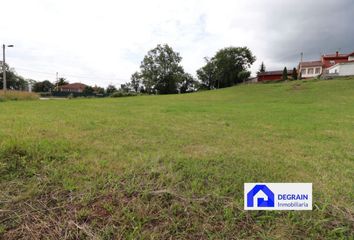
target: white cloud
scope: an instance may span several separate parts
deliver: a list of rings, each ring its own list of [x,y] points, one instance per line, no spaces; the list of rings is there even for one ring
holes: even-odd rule
[[[8,62],[23,76],[40,80],[47,79],[54,81],[56,71],[61,76],[66,76],[70,82],[78,81],[106,86],[110,83],[119,84],[129,80],[131,74],[139,68],[140,62],[145,54],[159,43],[167,43],[182,54],[184,69],[193,74],[203,63],[203,57],[212,55],[220,48],[231,46],[249,46],[258,59],[252,70],[256,70],[261,60],[265,61],[268,69],[283,67],[285,63],[294,66],[298,55],[303,47],[304,43],[295,44],[293,39],[305,30],[304,25],[312,27],[322,21],[321,16],[333,10],[330,1],[318,1],[324,8],[318,10],[322,15],[314,13],[313,18],[299,17],[299,11],[307,12],[298,1],[286,1],[274,0],[268,1],[258,0],[251,1],[203,0],[183,0],[179,1],[155,0],[146,1],[140,0],[121,1],[113,0],[13,0],[2,3],[2,18],[7,21],[0,21],[0,42],[15,44],[15,48],[7,50]],[[294,45],[287,49],[286,42]],[[310,7],[317,6],[311,2]],[[352,34],[348,40],[354,39]]]

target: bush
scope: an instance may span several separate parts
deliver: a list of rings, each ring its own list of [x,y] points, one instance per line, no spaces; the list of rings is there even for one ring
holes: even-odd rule
[[[115,97],[113,98],[120,97],[124,97],[135,96],[139,95],[135,92],[126,92],[116,91],[118,92],[114,92],[112,95],[111,93],[111,97]]]
[[[39,93],[40,97],[52,97],[52,93],[50,92],[41,92]]]
[[[0,91],[0,101],[13,100],[37,100],[39,99],[39,95],[37,93],[33,93],[21,91],[7,90],[9,91],[3,92],[5,91]]]

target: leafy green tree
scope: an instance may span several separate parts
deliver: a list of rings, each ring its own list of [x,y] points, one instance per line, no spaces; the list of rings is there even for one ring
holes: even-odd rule
[[[129,83],[124,83],[126,84],[121,84],[119,91],[122,92],[127,93],[131,91],[132,89],[131,84]]]
[[[292,77],[293,80],[297,80],[298,79],[298,75],[297,70],[296,68],[293,68]]]
[[[117,88],[113,85],[108,85],[107,89],[106,87],[106,92],[107,94],[111,94],[117,91]]]
[[[201,68],[198,70],[197,71],[197,75],[198,79],[202,82],[202,88],[206,88],[210,90],[216,87],[217,77],[217,72],[216,65],[214,61],[209,59],[206,56],[205,58],[206,64]]]
[[[96,85],[92,88],[94,89],[94,93],[97,94],[104,94],[105,92],[104,88],[100,87]]]
[[[142,79],[142,82],[145,87],[145,90],[149,93],[153,93],[156,91],[162,94],[169,94],[178,92],[178,86],[180,82],[183,78],[181,77],[184,73],[183,67],[180,64],[182,57],[169,46],[167,44],[163,45],[158,44],[157,47],[149,51],[142,61],[140,68],[141,70],[140,75]]]
[[[35,92],[48,92],[52,91],[53,87],[54,87],[52,83],[50,81],[46,80],[45,80],[41,82],[37,82],[33,85],[32,90]]]
[[[69,84],[69,82],[65,80],[67,79],[65,78],[59,78],[57,82],[56,81],[56,85],[61,86]]]
[[[84,90],[83,89],[83,94],[86,95],[93,95],[94,93],[94,88],[90,86],[86,86]]]
[[[184,93],[193,92],[197,90],[199,86],[198,85],[198,81],[196,81],[192,75],[187,73],[186,73],[181,77],[183,78],[181,82],[181,84],[179,88],[180,89],[180,93]]]
[[[11,67],[7,64],[5,64],[6,78],[6,83],[7,89],[14,90],[24,90],[28,89],[28,82],[21,76],[17,74],[14,68],[9,68]],[[0,89],[3,89],[3,70],[0,66]]]
[[[67,79],[62,77],[58,79],[59,80],[55,82],[54,85],[54,91],[59,91],[59,87],[62,86],[69,84],[70,83],[66,80]]]
[[[138,92],[140,87],[141,77],[139,73],[140,72],[134,72],[136,73],[132,74],[131,79],[131,85],[135,92]]]
[[[282,74],[282,80],[288,80],[288,75],[287,68],[285,67]]]
[[[266,67],[263,61],[260,66],[259,73],[264,73],[266,71]]]
[[[256,59],[252,54],[252,52],[246,47],[230,47],[219,50],[213,58],[215,62],[217,70],[218,87],[222,88],[231,86],[238,83],[242,82],[242,79],[240,79],[238,74],[242,71],[246,70],[253,64]]]
[[[251,74],[251,72],[249,71],[244,70],[244,71],[239,72],[238,74],[238,78],[243,82],[249,78]]]

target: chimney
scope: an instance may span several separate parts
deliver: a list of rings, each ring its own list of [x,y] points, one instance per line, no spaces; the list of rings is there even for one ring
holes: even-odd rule
[[[337,50],[336,52],[336,57],[340,56],[339,55],[339,52]]]

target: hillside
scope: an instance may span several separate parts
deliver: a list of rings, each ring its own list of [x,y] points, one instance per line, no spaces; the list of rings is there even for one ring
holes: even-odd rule
[[[138,239],[145,238],[166,239],[170,238],[205,239],[239,238],[244,239],[293,239],[297,238],[326,239],[350,238],[354,233],[354,211],[353,207],[354,187],[354,79],[312,80],[272,84],[242,85],[225,89],[180,95],[152,96],[100,99],[77,99],[62,101],[40,101],[0,102],[0,234],[6,239],[46,238],[53,239]],[[243,182],[313,182],[314,210],[307,212],[243,211]]]

